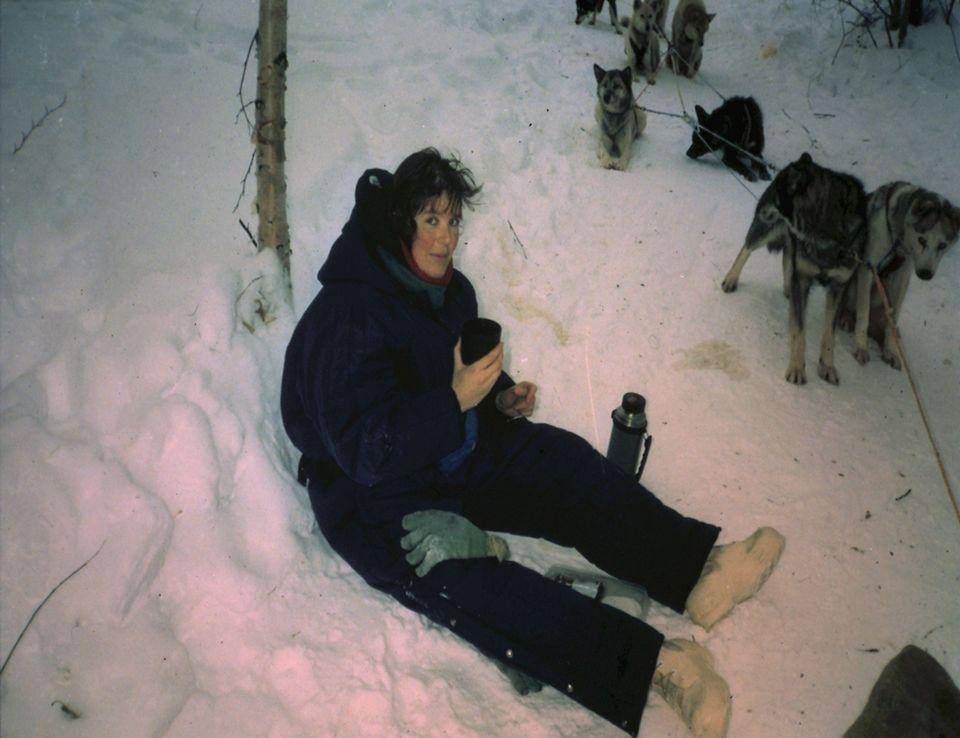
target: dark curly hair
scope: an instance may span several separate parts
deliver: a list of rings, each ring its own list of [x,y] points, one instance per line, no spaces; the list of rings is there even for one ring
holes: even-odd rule
[[[445,196],[449,199],[449,205],[454,213],[461,213],[464,204],[472,208],[483,186],[476,184],[472,173],[455,157],[444,158],[436,148],[429,147],[410,155],[401,162],[394,173],[393,182],[391,218],[393,229],[407,246],[411,245],[416,229],[415,216],[436,199]]]

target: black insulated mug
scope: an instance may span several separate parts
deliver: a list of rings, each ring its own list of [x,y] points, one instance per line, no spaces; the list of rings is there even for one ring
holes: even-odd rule
[[[642,474],[653,438],[647,433],[647,420],[645,414],[646,399],[638,393],[629,392],[624,394],[621,403],[612,413],[613,423],[606,458],[622,469],[630,476],[638,481]]]
[[[501,326],[495,321],[485,318],[474,318],[466,321],[463,326],[461,337],[461,357],[464,364],[468,365],[473,363],[487,354],[499,343],[501,336]]]

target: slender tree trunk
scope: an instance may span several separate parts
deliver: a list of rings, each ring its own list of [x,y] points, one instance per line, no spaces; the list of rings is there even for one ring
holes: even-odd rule
[[[290,274],[289,266],[290,254],[289,230],[286,213],[286,184],[284,171],[285,153],[285,117],[284,112],[285,78],[287,66],[287,0],[260,0],[256,115],[255,134],[257,190],[256,208],[259,218],[257,238],[259,249],[274,248],[280,261],[289,292]]]
[[[923,21],[923,0],[907,0],[907,8],[906,12],[910,24],[914,26],[920,26]]]

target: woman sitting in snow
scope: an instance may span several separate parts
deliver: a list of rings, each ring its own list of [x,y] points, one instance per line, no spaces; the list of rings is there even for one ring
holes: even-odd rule
[[[470,206],[480,189],[460,162],[427,148],[404,159],[393,175],[379,168],[365,171],[356,186],[356,206],[318,275],[323,287],[300,320],[287,349],[282,384],[282,416],[288,434],[303,455],[310,497],[321,531],[332,547],[370,584],[470,642],[500,665],[522,695],[547,683],[635,736],[651,684],[699,738],[724,737],[729,721],[730,693],[706,649],[689,640],[668,640],[645,623],[507,559],[506,543],[485,530],[542,538],[576,549],[605,572],[645,587],[651,597],[708,629],[760,588],[781,555],[784,539],[773,528],[761,528],[745,541],[715,547],[719,529],[668,508],[578,436],[550,425],[531,423],[537,388],[530,382],[515,383],[502,369],[502,343],[472,365],[462,363],[459,338],[464,321],[478,316],[474,287],[451,263],[459,238],[463,204]]]

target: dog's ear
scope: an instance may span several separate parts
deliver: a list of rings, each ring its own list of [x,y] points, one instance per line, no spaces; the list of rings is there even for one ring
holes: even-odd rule
[[[709,116],[703,108],[699,105],[695,105],[695,111],[697,115],[697,118],[700,123],[704,123],[709,120]]]
[[[606,73],[604,69],[595,63],[593,66],[594,73],[597,83],[601,82]]]
[[[812,158],[808,152],[804,152],[801,156],[799,160],[802,163],[812,163]]]
[[[706,17],[707,24],[709,25],[710,22],[716,17],[716,13],[712,13],[714,14],[707,14]]]
[[[633,79],[632,70],[629,66],[619,71],[625,82],[628,86],[631,85]]]
[[[935,219],[939,204],[935,198],[925,193],[919,194],[915,199],[911,210],[911,214],[917,224],[921,226],[923,230],[927,230],[933,225],[932,221]]]

